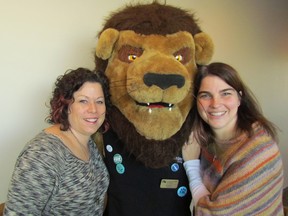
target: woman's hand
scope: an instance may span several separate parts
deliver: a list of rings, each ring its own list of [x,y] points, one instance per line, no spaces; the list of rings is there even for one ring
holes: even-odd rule
[[[196,140],[193,135],[193,132],[191,132],[190,136],[189,134],[188,142],[185,142],[182,148],[182,156],[184,160],[185,161],[199,159],[200,154],[201,150],[200,146]]]

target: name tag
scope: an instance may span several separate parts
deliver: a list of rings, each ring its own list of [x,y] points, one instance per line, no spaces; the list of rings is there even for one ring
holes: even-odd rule
[[[162,179],[160,184],[160,188],[167,189],[174,189],[178,187],[179,180],[175,179]]]

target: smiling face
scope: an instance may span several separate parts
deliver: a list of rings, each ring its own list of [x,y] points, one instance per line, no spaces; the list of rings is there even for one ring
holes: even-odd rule
[[[238,108],[240,104],[240,100],[238,94],[235,89],[218,77],[213,75],[209,75],[202,80],[199,91],[197,97],[197,105],[198,111],[202,119],[210,126],[217,136],[222,138],[230,135],[228,134],[233,134],[236,126],[237,118],[237,114]]]
[[[73,94],[74,101],[69,107],[68,116],[68,120],[72,129],[78,133],[80,133],[85,136],[90,136],[96,132],[102,124],[104,122],[106,109],[104,95],[102,88],[100,84],[96,82],[85,82],[80,89]]]

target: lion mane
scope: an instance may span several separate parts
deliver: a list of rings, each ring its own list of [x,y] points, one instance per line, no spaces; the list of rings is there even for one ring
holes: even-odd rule
[[[138,161],[142,162],[146,167],[159,168],[166,166],[181,154],[181,148],[191,132],[192,118],[190,110],[193,101],[192,92],[192,79],[197,70],[197,64],[204,64],[210,61],[213,51],[213,44],[209,37],[203,33],[197,23],[198,21],[192,13],[178,8],[155,2],[143,6],[142,4],[128,5],[110,15],[106,20],[103,28],[98,35],[99,39],[95,56],[96,70],[104,72],[110,81],[110,88],[112,108],[107,114],[107,118],[113,130],[124,144],[126,151],[135,156]],[[153,104],[159,106],[165,103],[169,104],[172,100],[175,108],[178,103],[178,114],[169,120],[170,113],[165,108],[165,114],[156,108],[151,114],[142,110],[153,110],[138,104]],[[171,52],[176,57],[186,56],[181,64],[167,55]],[[172,70],[182,72],[176,75],[169,72]],[[169,83],[175,76],[178,80],[173,83]],[[162,60],[160,52],[165,53]],[[127,60],[126,55],[134,58]],[[160,79],[159,83],[153,81]],[[160,104],[159,97],[163,99]],[[163,45],[161,41],[167,41]],[[146,77],[151,76],[151,80]]]

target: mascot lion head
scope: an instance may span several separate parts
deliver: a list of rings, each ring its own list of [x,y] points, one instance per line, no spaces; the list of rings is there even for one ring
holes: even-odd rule
[[[193,100],[192,91],[192,81],[197,68],[197,64],[205,64],[209,62],[213,53],[213,44],[209,36],[201,31],[193,14],[179,8],[155,2],[148,4],[129,5],[110,15],[99,34],[99,39],[96,48],[96,69],[104,72],[109,79],[111,99],[114,108],[107,115],[112,128],[123,142],[127,150],[148,167],[156,168],[165,166],[178,155],[185,140],[189,136],[192,120],[189,114]]]

